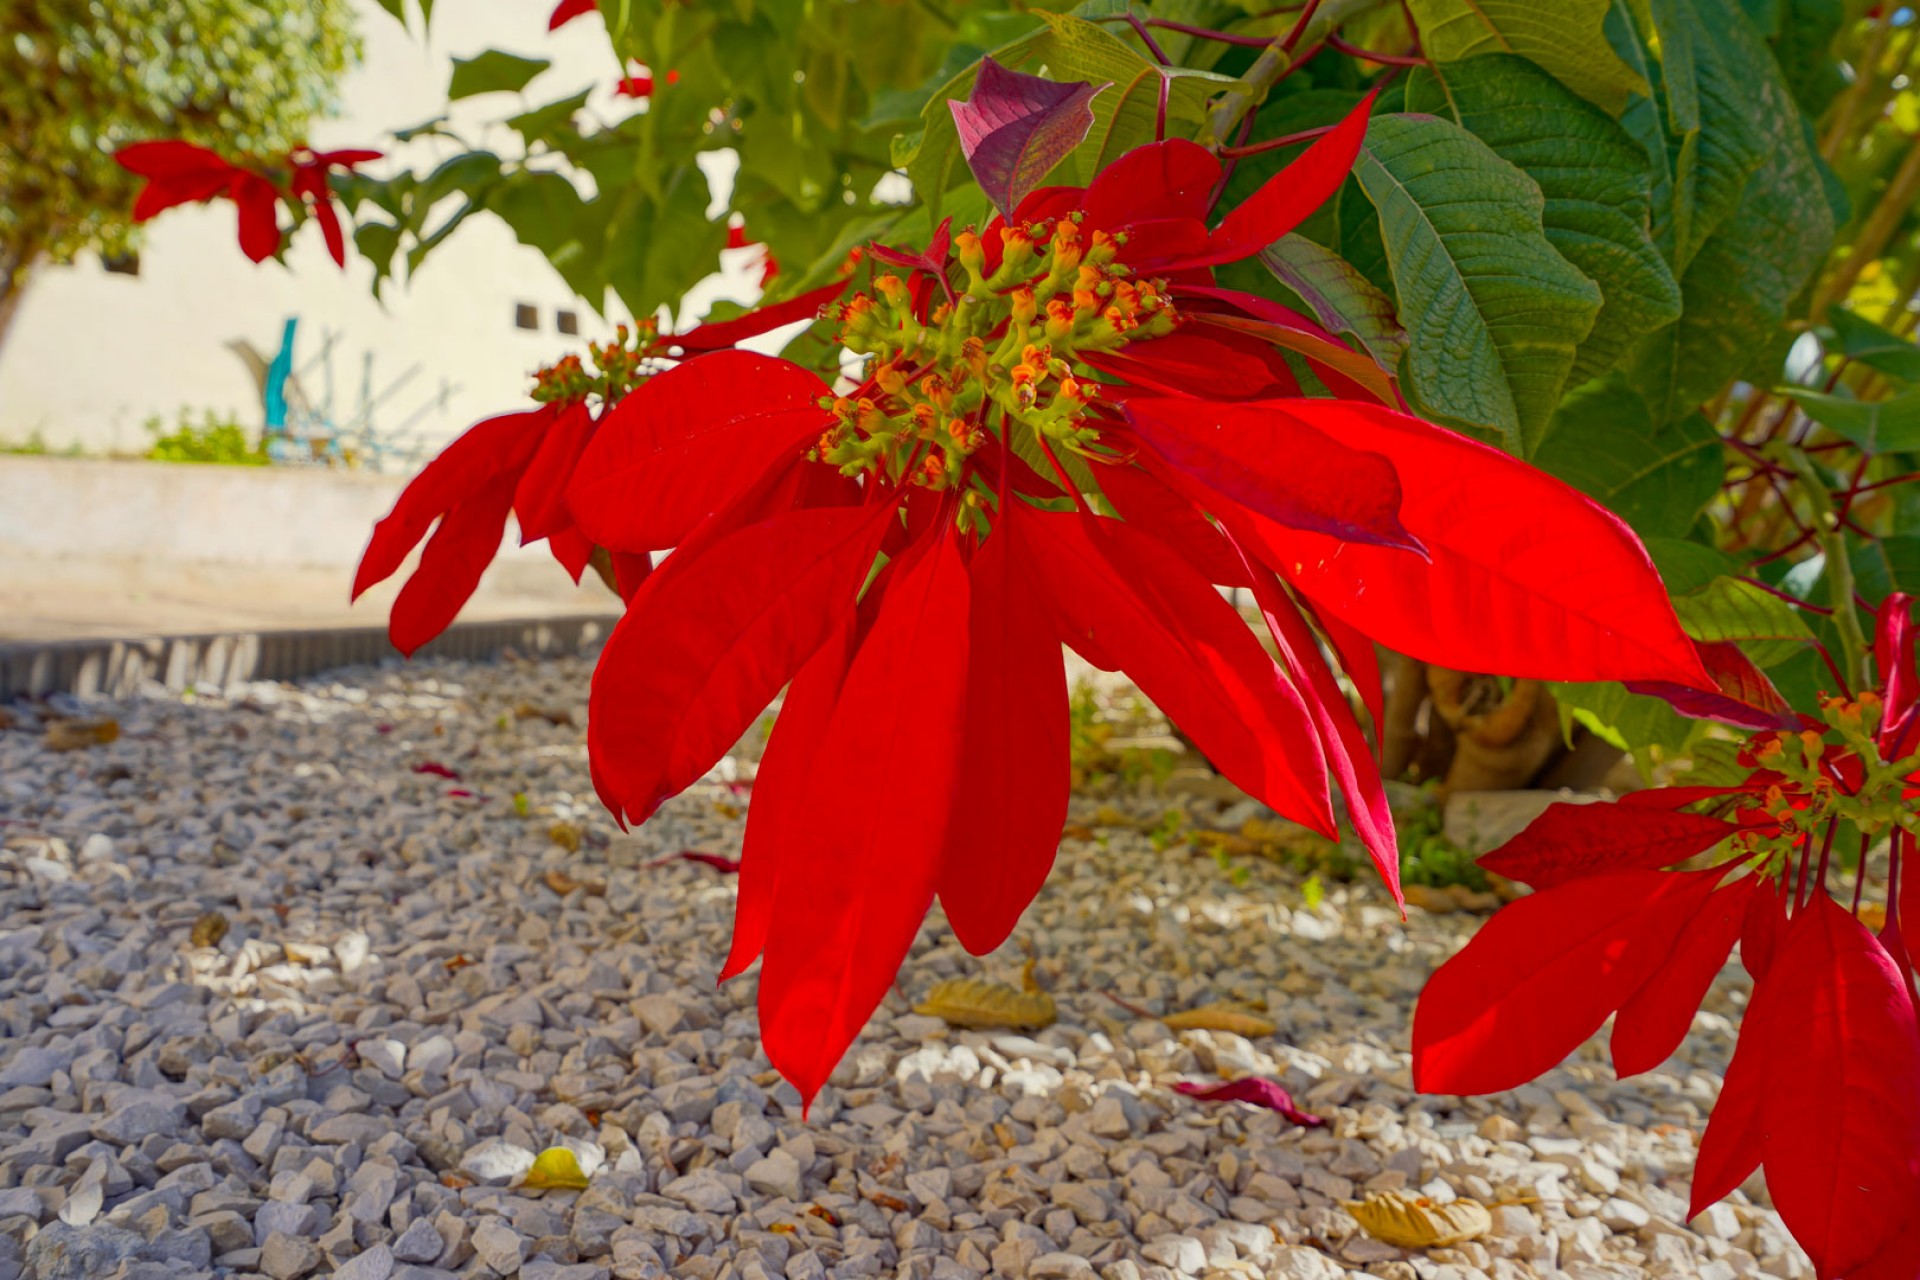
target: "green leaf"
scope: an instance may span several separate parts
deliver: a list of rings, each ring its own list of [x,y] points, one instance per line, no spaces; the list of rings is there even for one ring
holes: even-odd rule
[[[1735,577],[1723,576],[1696,590],[1673,596],[1674,610],[1687,634],[1702,642],[1737,642],[1757,665],[1767,667],[1796,656],[1814,638],[1798,607]]]
[[[1671,755],[1685,750],[1702,723],[1681,716],[1667,703],[1654,697],[1629,693],[1619,683],[1553,683],[1550,687],[1566,721],[1577,722],[1622,751],[1635,751],[1655,745]]]
[[[1665,127],[1672,159],[1672,185],[1655,210],[1655,231],[1676,271],[1684,271],[1706,240],[1735,211],[1747,182],[1787,130],[1799,128],[1797,112],[1781,85],[1778,99],[1761,88],[1769,78],[1778,83],[1771,54],[1746,15],[1733,0],[1649,0],[1661,61],[1661,89],[1666,107]]]
[[[1411,339],[1403,380],[1419,409],[1451,424],[1491,431],[1512,453],[1530,454],[1562,394],[1578,345],[1590,332],[1601,301],[1599,289],[1559,254],[1545,236],[1542,224],[1543,196],[1532,181],[1463,128],[1432,116],[1375,117],[1354,173],[1378,214],[1401,315]]]
[[[1689,540],[1656,536],[1645,536],[1643,542],[1670,594],[1677,594],[1706,586],[1716,577],[1734,574],[1736,566],[1732,558],[1715,548]]]
[[[1407,83],[1407,109],[1453,118],[1538,183],[1545,198],[1543,225],[1549,242],[1600,287],[1604,301],[1591,333],[1579,349],[1569,383],[1580,384],[1613,368],[1643,336],[1680,318],[1681,290],[1650,234],[1651,179],[1643,151],[1613,118],[1574,94],[1532,62],[1514,55],[1496,54],[1414,70]]]
[[[1896,590],[1920,596],[1920,535],[1894,535],[1872,540],[1848,539],[1850,565],[1855,577],[1856,588],[1865,599],[1876,605],[1888,594]]]
[[[449,98],[456,100],[487,92],[519,90],[551,65],[548,60],[522,57],[497,50],[488,50],[470,59],[455,58],[448,91]]]
[[[1643,536],[1683,537],[1702,510],[1718,493],[1724,472],[1721,438],[1704,416],[1693,414],[1671,423],[1657,425],[1642,401],[1615,379],[1591,383],[1571,393],[1563,403],[1533,461],[1542,468],[1604,504]]]
[[[584,108],[591,91],[583,90],[571,96],[510,117],[504,123],[519,133],[529,149],[541,143],[558,147],[577,139],[578,135],[572,124],[573,117]]]
[[[1814,392],[1796,387],[1776,388],[1777,393],[1791,396],[1811,418],[1853,443],[1867,454],[1920,451],[1920,387],[1909,388],[1890,398],[1870,401]]]
[[[1457,62],[1486,53],[1517,53],[1541,65],[1563,84],[1616,117],[1632,94],[1649,92],[1646,81],[1616,54],[1602,31],[1611,0],[1408,0],[1426,55],[1437,62]]]
[[[995,59],[1008,69],[1033,74],[1045,73],[1057,81],[1113,82],[1092,104],[1095,122],[1085,141],[1058,168],[1083,185],[1112,159],[1153,138],[1163,72],[1168,81],[1167,137],[1192,136],[1204,122],[1207,99],[1235,82],[1230,78],[1178,67],[1161,68],[1118,37],[1092,23],[1067,15],[1039,12],[1046,25],[992,52]],[[943,196],[955,182],[956,162],[960,155],[958,135],[947,103],[967,98],[977,73],[977,64],[948,81],[924,106],[920,133],[895,140],[894,163],[905,168],[917,192],[938,218]]]
[[[1892,332],[1843,307],[1832,307],[1825,318],[1835,337],[1834,347],[1847,358],[1906,382],[1920,382],[1920,347]]]
[[[1385,370],[1394,370],[1405,354],[1409,341],[1397,318],[1393,302],[1344,259],[1324,247],[1292,232],[1261,252],[1258,259],[1325,329],[1358,342]]]

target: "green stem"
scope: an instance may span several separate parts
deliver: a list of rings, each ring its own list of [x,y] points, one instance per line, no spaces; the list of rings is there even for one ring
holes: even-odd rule
[[[1303,30],[1292,41],[1292,49],[1288,49],[1289,35],[1276,36],[1241,77],[1242,84],[1227,89],[1210,114],[1207,126],[1198,141],[1213,150],[1228,143],[1243,118],[1263,101],[1269,90],[1292,70],[1299,54],[1312,49],[1342,25],[1370,9],[1382,6],[1387,0],[1323,0]]]
[[[1868,687],[1863,668],[1868,646],[1855,601],[1855,580],[1843,533],[1832,503],[1832,496],[1813,459],[1802,450],[1789,450],[1788,458],[1812,506],[1820,544],[1825,557],[1825,575],[1828,585],[1833,622],[1840,636],[1842,669],[1852,692]]]

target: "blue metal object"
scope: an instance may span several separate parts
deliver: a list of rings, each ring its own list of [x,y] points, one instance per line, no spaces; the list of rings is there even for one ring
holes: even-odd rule
[[[285,321],[280,348],[268,368],[264,390],[265,430],[268,435],[286,435],[288,416],[287,384],[293,372],[293,354],[298,326],[298,317],[290,317]]]

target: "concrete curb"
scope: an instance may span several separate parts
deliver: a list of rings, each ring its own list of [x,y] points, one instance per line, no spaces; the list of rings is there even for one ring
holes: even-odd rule
[[[216,691],[244,681],[297,679],[330,669],[398,658],[382,626],[283,630],[0,644],[0,701],[60,692],[81,696],[128,696],[152,680],[175,692],[194,687]],[[486,661],[509,649],[528,656],[574,654],[604,641],[620,614],[570,615],[455,624],[418,654]]]

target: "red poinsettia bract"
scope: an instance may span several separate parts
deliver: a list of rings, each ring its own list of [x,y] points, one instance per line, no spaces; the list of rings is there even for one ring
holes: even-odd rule
[[[1883,688],[1858,697],[1827,699],[1822,718],[1767,730],[1741,753],[1752,774],[1738,786],[1680,786],[1633,794],[1614,804],[1556,805],[1481,865],[1536,889],[1497,914],[1434,977],[1420,997],[1413,1030],[1415,1084],[1425,1092],[1486,1093],[1514,1087],[1555,1066],[1613,1016],[1611,1055],[1621,1077],[1651,1069],[1675,1052],[1736,941],[1755,983],[1731,1066],[1697,1154],[1691,1210],[1697,1214],[1764,1166],[1775,1206],[1824,1279],[1911,1280],[1920,1272],[1920,1052],[1913,969],[1903,930],[1920,918],[1911,860],[1917,736],[1911,600],[1895,594],[1882,606],[1877,652]],[[1878,936],[1857,918],[1870,845],[1887,836],[1889,906]],[[1830,890],[1833,837],[1843,822],[1865,832],[1849,910]],[[1662,870],[1723,847],[1727,852],[1701,869]],[[1778,697],[1768,686],[1749,711],[1769,715]]]
[[[626,421],[614,403],[631,387],[677,360],[690,359],[814,315],[846,287],[838,282],[732,320],[701,325],[681,335],[660,335],[649,321],[630,334],[623,325],[614,343],[592,347],[598,376],[590,375],[572,355],[541,375],[538,407],[483,420],[454,440],[405,487],[391,512],[377,523],[356,572],[352,598],[395,573],[416,545],[428,540],[418,565],[396,598],[390,614],[389,639],[408,656],[446,629],[470,597],[501,545],[509,512],[517,520],[522,546],[545,539],[555,559],[577,583],[594,553],[594,543],[578,528],[564,499],[580,458],[597,431],[621,435]],[[650,555],[612,550],[607,566],[623,596],[630,596],[653,569]],[[596,418],[590,396],[606,407]]]
[[[1393,829],[1378,771],[1322,640],[1377,710],[1373,640],[1439,663],[1546,678],[1710,684],[1640,545],[1619,521],[1573,490],[1505,455],[1391,409],[1391,383],[1301,315],[1213,284],[1210,267],[1251,255],[1291,229],[1344,181],[1366,128],[1364,107],[1216,225],[1208,222],[1220,162],[1191,142],[1154,143],[1124,155],[1085,188],[1041,188],[979,233],[942,226],[926,250],[875,249],[872,260],[897,268],[837,308],[841,343],[868,357],[863,385],[843,397],[794,363],[731,350],[657,376],[619,406],[631,429],[597,434],[582,456],[566,500],[588,538],[631,555],[676,548],[635,595],[600,659],[591,692],[590,757],[600,797],[623,821],[640,821],[715,764],[791,681],[760,769],[747,825],[733,943],[723,977],[762,959],[759,999],[764,1046],[785,1077],[811,1099],[882,997],[936,897],[963,944],[978,954],[1000,945],[1049,872],[1066,813],[1069,714],[1061,643],[1102,669],[1125,671],[1226,776],[1282,813],[1326,834],[1336,830],[1329,775],[1388,885],[1398,891]],[[1251,587],[1278,649],[1275,660],[1216,587]],[[1279,346],[1298,353],[1345,399],[1306,399]]]
[[[264,173],[229,160],[208,149],[175,139],[129,144],[115,153],[115,160],[126,170],[148,180],[136,199],[132,217],[139,224],[172,207],[227,196],[237,207],[239,243],[247,257],[256,264],[278,253],[283,241],[276,208],[283,199],[297,212],[308,212],[319,221],[331,256],[340,266],[345,266],[345,241],[327,178],[334,168],[350,171],[357,165],[381,158],[382,152],[364,149],[317,151],[303,146],[295,149],[284,162],[291,175],[284,189]]]

